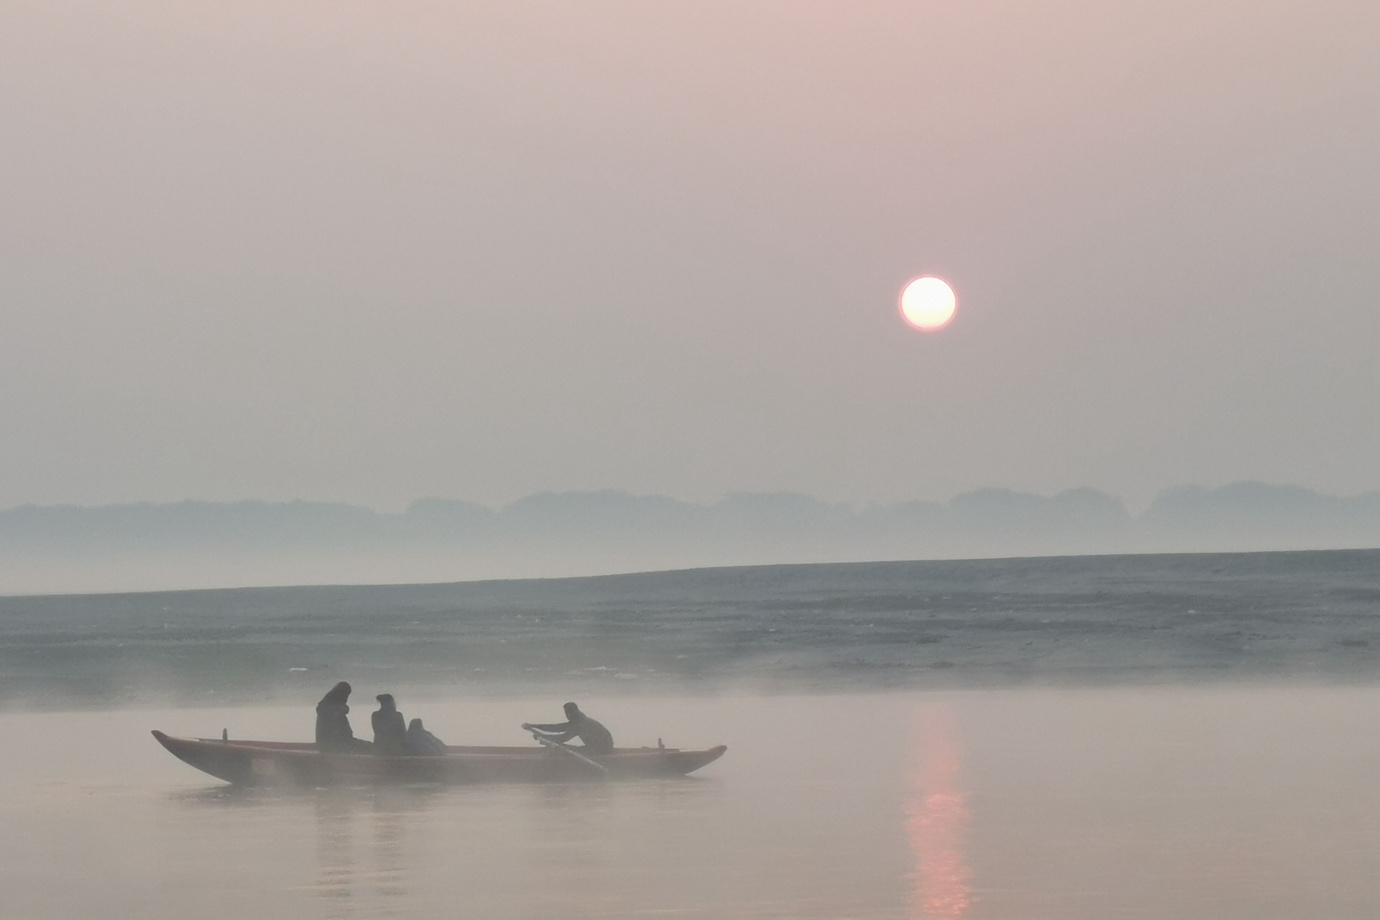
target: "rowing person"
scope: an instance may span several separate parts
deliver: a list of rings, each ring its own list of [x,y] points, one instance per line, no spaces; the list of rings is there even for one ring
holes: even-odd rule
[[[406,723],[403,715],[397,708],[394,697],[387,692],[375,696],[381,707],[371,715],[371,723],[374,734],[374,752],[380,755],[391,756],[404,754],[404,742],[406,734]]]
[[[347,701],[352,689],[348,682],[340,681],[317,704],[315,733],[317,749],[323,752],[358,752],[372,748],[369,742],[354,737],[348,718],[349,708]]]
[[[584,714],[575,702],[568,702],[563,705],[567,719],[565,723],[543,724],[523,723],[522,728],[538,736],[560,743],[564,743],[574,738],[579,738],[585,751],[595,754],[605,754],[613,752],[614,744],[611,733],[599,722]]]

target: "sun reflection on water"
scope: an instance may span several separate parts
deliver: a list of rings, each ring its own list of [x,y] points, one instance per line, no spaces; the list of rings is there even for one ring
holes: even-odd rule
[[[972,903],[971,874],[964,850],[969,820],[967,793],[960,788],[961,750],[956,720],[950,706],[926,703],[917,713],[911,767],[906,798],[906,831],[915,861],[910,920],[955,920],[966,915]]]

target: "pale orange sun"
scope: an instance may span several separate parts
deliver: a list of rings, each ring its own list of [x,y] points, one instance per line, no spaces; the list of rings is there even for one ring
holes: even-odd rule
[[[905,320],[914,327],[926,331],[938,330],[950,322],[955,312],[956,302],[954,291],[944,280],[926,275],[911,281],[904,289],[900,298],[900,310]]]

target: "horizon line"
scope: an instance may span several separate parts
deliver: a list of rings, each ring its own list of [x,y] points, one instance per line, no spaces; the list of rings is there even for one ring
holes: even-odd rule
[[[859,503],[829,500],[798,490],[736,490],[723,493],[719,498],[707,502],[691,500],[660,492],[637,492],[617,487],[581,489],[543,489],[527,493],[500,505],[490,505],[476,500],[436,495],[423,495],[413,499],[400,511],[383,510],[371,505],[348,500],[307,498],[269,499],[248,497],[233,499],[208,499],[187,497],[178,499],[136,499],[85,504],[70,502],[25,502],[0,508],[0,515],[22,510],[98,510],[139,507],[171,507],[181,505],[229,506],[244,505],[280,506],[309,505],[353,508],[382,516],[404,516],[411,513],[420,505],[431,502],[465,505],[500,514],[524,502],[543,497],[612,496],[636,500],[665,500],[686,506],[709,509],[742,497],[771,497],[804,499],[826,507],[846,508],[853,513],[864,512],[870,509],[906,505],[932,505],[945,508],[960,499],[988,494],[1052,500],[1081,493],[1112,500],[1133,517],[1174,493],[1217,493],[1241,487],[1259,487],[1266,490],[1301,492],[1323,499],[1355,500],[1380,494],[1380,487],[1347,494],[1328,493],[1298,483],[1243,479],[1212,486],[1184,483],[1160,488],[1140,512],[1130,511],[1124,498],[1093,486],[1073,486],[1050,492],[1029,491],[1003,486],[983,486],[955,493],[946,499],[905,498]]]

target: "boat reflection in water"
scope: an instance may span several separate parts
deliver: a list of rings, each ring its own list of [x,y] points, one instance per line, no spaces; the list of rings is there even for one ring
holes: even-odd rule
[[[404,850],[408,834],[435,793],[426,789],[385,788],[373,789],[338,788],[317,790],[312,802],[316,820],[317,883],[309,889],[321,899],[325,920],[336,920],[364,916],[382,920],[402,916],[408,896],[408,875]]]
[[[917,710],[912,756],[906,799],[906,832],[916,864],[912,873],[911,920],[952,920],[966,916],[972,902],[971,875],[965,851],[969,819],[966,794],[961,787],[961,750],[956,719],[951,706],[927,702]]]

